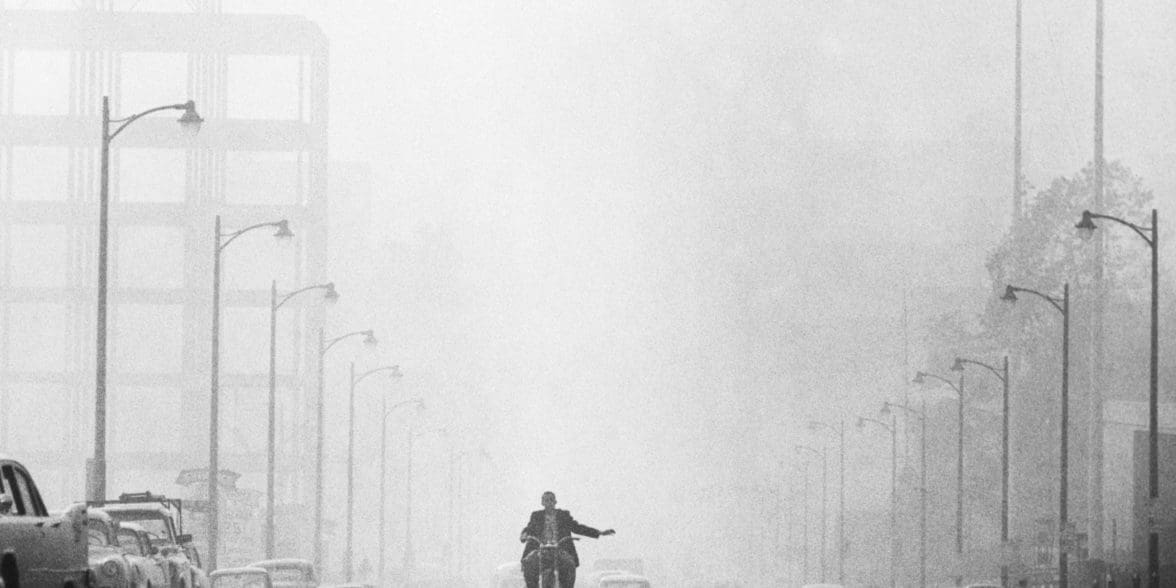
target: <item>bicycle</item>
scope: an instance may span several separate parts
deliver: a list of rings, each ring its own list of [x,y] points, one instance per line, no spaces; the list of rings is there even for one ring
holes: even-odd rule
[[[524,535],[525,542],[534,542],[537,546],[535,551],[540,563],[539,588],[560,588],[559,568],[560,546],[566,541],[574,541],[579,539],[569,536],[554,542],[544,542],[532,535]]]

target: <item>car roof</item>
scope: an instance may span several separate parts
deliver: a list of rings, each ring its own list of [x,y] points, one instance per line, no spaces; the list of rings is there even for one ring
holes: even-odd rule
[[[640,581],[648,582],[648,578],[641,575],[624,572],[618,573],[609,573],[600,577],[600,582],[625,581],[625,582]]]
[[[100,508],[110,513],[138,513],[158,515],[167,518],[171,518],[172,514],[169,508],[159,504],[131,503],[109,503],[101,506]]]
[[[112,517],[106,512],[100,509],[94,508],[88,508],[86,512],[88,519],[93,519],[100,520],[109,524],[113,523]]]
[[[210,575],[210,577],[218,577],[228,575],[268,575],[268,571],[262,568],[253,566],[242,566],[244,567],[223,568],[213,571]]]
[[[310,560],[295,558],[278,558],[276,559],[262,560],[247,564],[251,567],[269,568],[284,567],[294,567],[310,569],[314,567]]]

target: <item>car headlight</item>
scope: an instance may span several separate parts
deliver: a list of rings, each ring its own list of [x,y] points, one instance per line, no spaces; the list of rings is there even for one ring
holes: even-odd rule
[[[113,577],[118,576],[120,572],[120,569],[116,561],[108,560],[102,564],[101,569],[104,575]]]

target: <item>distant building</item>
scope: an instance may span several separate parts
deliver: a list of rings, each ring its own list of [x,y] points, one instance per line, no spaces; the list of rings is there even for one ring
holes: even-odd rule
[[[161,105],[194,101],[206,122],[196,139],[182,135],[171,110],[138,120],[112,142],[107,423],[107,494],[129,491],[183,492],[174,482],[181,469],[208,467],[212,261],[215,215],[222,215],[226,231],[285,217],[297,236],[292,249],[279,248],[261,231],[226,248],[222,300],[220,466],[242,473],[241,487],[264,489],[269,287],[272,278],[286,291],[326,279],[328,41],[317,26],[303,17],[224,13],[218,0],[176,2],[182,12],[147,12],[161,3],[115,3],[110,0],[0,4],[0,390],[0,446],[34,468],[52,505],[83,499],[85,462],[93,453],[97,232],[102,96],[110,96],[112,117],[125,117]],[[283,309],[278,331],[279,505],[304,502],[309,489],[298,454],[311,455],[316,335],[323,322],[321,306],[307,303]],[[201,541],[206,530],[193,528]]]

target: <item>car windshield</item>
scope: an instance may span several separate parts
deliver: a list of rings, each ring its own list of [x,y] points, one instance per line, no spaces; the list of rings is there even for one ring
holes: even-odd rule
[[[91,527],[88,531],[88,544],[91,546],[104,546],[108,545],[106,533],[104,528],[97,528]]]
[[[92,519],[88,521],[88,532],[89,538],[88,543],[91,545],[109,545],[108,537],[109,529],[107,522],[100,519]]]
[[[295,568],[277,568],[275,569],[270,569],[270,574],[271,578],[275,583],[280,582],[299,582],[305,579],[303,572],[299,569]]]
[[[260,574],[243,574],[241,575],[235,575],[219,576],[213,579],[212,588],[266,588],[265,578]]]
[[[170,537],[167,519],[163,518],[156,513],[137,511],[129,511],[125,512],[115,511],[110,511],[111,517],[120,522],[132,522],[136,523],[146,531],[149,535],[153,544],[166,543],[170,541]]]
[[[123,550],[134,555],[145,555],[141,551],[137,535],[133,529],[120,529],[118,532],[118,541]]]

